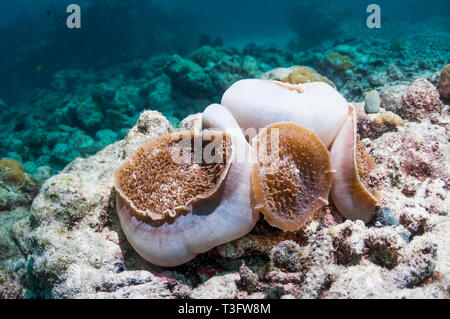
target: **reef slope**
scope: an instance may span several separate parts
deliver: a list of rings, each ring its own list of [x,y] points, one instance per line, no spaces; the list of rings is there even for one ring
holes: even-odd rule
[[[11,232],[12,238],[26,258],[26,273],[23,279],[27,297],[78,298],[347,298],[448,298],[450,288],[450,218],[447,211],[450,206],[449,187],[449,160],[450,152],[448,115],[443,112],[417,122],[407,122],[389,132],[371,132],[371,118],[365,118],[366,134],[373,137],[362,139],[379,168],[371,174],[371,181],[380,191],[384,200],[374,222],[366,225],[360,221],[345,221],[332,206],[325,207],[318,218],[298,232],[284,233],[272,228],[261,220],[250,234],[233,242],[220,246],[182,266],[168,269],[151,265],[138,256],[127,242],[115,211],[114,170],[142,144],[174,130],[167,119],[158,112],[145,111],[123,140],[110,145],[92,157],[74,160],[62,172],[46,181],[31,206],[30,215],[16,222]],[[197,122],[189,119],[182,124],[183,129],[188,129]]]

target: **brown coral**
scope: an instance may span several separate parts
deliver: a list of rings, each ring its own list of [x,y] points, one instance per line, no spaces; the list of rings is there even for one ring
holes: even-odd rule
[[[300,228],[322,207],[328,204],[327,200],[334,172],[332,169],[328,150],[313,131],[293,123],[278,123],[265,128],[254,141],[255,149],[259,150],[258,162],[254,167],[252,174],[252,179],[255,197],[255,208],[263,213],[267,222],[273,226],[286,231],[294,231]],[[261,150],[268,151],[269,156],[261,156]],[[277,144],[273,143],[272,138],[278,134]]]
[[[15,183],[13,184],[20,185],[26,178],[25,171],[23,165],[19,162],[15,160],[11,159],[3,158],[0,162],[0,171],[6,170],[5,175],[6,179],[10,182]]]
[[[372,118],[371,119],[368,115],[362,114],[358,117],[358,124],[357,122],[358,133],[361,138],[368,138],[375,139],[381,136],[385,133],[393,131],[397,131],[399,127],[405,125],[401,117],[394,113],[389,111],[390,112],[384,112]]]
[[[341,55],[340,53],[335,52],[333,53],[328,53],[326,57],[325,58],[325,64],[329,65],[331,67],[344,73],[354,69],[355,67],[355,61],[350,57],[345,55]]]
[[[150,219],[154,221],[174,217],[178,214],[189,210],[189,206],[199,200],[207,198],[216,192],[225,178],[231,163],[230,156],[231,141],[226,135],[222,134],[222,141],[217,143],[218,148],[208,150],[220,153],[212,155],[221,157],[218,162],[207,162],[203,156],[205,149],[212,146],[210,137],[204,134],[189,132],[174,133],[152,141],[140,148],[121,168],[116,171],[115,178],[116,189],[134,210],[137,215],[144,219]],[[175,156],[180,156],[178,161]]]
[[[382,127],[384,126],[388,128],[395,128],[403,125],[403,121],[400,116],[397,115],[392,112],[383,112],[373,119],[373,124],[377,126],[378,127]]]
[[[289,68],[277,68],[268,72],[264,74],[261,78],[270,80],[279,81],[291,84],[300,84],[314,82],[323,82],[328,84],[333,87],[335,87],[335,84],[327,78],[318,73],[315,69],[307,66],[294,66]]]

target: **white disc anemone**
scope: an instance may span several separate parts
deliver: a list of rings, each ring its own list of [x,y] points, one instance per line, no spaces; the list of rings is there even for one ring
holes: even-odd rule
[[[250,181],[251,165],[234,162],[235,142],[228,134],[207,131],[200,133],[188,132],[174,133],[153,141],[143,146],[120,167],[115,171],[115,185],[117,192],[117,210],[124,233],[133,247],[143,258],[156,265],[168,267],[180,265],[216,246],[241,237],[250,232],[256,223],[258,215],[252,210]],[[187,156],[191,161],[179,163],[173,160],[173,154],[181,150],[174,146],[183,139],[187,141],[188,150]],[[195,150],[199,150],[205,154],[205,150],[215,158],[220,155],[224,162],[195,161]],[[215,146],[211,148],[211,141],[216,141]]]
[[[221,104],[229,110],[242,129],[246,130],[250,128],[261,129],[273,123],[291,121],[313,130],[328,148],[329,148],[346,120],[348,112],[348,104],[345,98],[329,85],[322,82],[317,82],[293,85],[287,83],[254,79],[248,79],[236,82],[224,93]]]

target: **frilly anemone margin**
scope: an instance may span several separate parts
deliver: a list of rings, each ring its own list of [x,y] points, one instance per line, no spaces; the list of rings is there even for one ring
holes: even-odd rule
[[[257,220],[257,216],[252,209],[249,178],[251,167],[234,163],[232,154],[227,157],[224,164],[189,163],[175,164],[168,155],[173,138],[177,139],[180,135],[194,137],[200,134],[203,138],[207,133],[184,132],[171,134],[144,145],[124,164],[115,173],[115,186],[117,191],[116,206],[122,228],[128,240],[135,250],[145,259],[155,265],[169,267],[178,266],[191,260],[198,254],[206,252],[214,247],[245,235],[253,228]],[[231,143],[229,136],[225,135],[227,143]],[[130,191],[125,191],[126,186]]]

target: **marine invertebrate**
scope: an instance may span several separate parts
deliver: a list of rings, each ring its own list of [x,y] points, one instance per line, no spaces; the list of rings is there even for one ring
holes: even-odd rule
[[[270,81],[249,79],[236,82],[224,93],[221,104],[229,110],[239,124],[242,129],[246,130],[250,128],[261,129],[273,123],[291,121],[313,130],[327,147],[329,147],[345,121],[348,113],[347,101],[334,88],[322,82],[307,83],[299,85],[278,85]]]
[[[243,236],[251,230],[256,223],[257,215],[252,211],[250,188],[250,164],[234,162],[233,154],[234,144],[242,140],[232,141],[229,135],[216,132],[181,132],[173,133],[153,141],[143,146],[124,164],[115,172],[115,185],[117,192],[117,209],[123,230],[134,249],[144,258],[154,264],[164,266],[177,266],[218,245]],[[184,139],[188,143],[183,145],[190,151],[185,155],[188,161],[176,162],[171,155],[180,151],[176,145]],[[210,163],[196,160],[196,152],[203,154],[207,151],[215,156],[215,161]],[[209,149],[212,141],[218,142],[213,150]],[[217,162],[217,156],[223,156],[223,161]]]
[[[211,46],[207,45],[205,45],[195,50],[192,54],[192,60],[197,63],[201,66],[204,67],[208,66],[208,64],[214,64],[220,61],[225,55],[226,54],[221,51],[219,51]]]
[[[367,138],[375,139],[383,135],[384,133],[392,131],[397,131],[399,127],[404,125],[402,118],[396,114],[390,111],[377,114],[370,115],[360,114],[358,118],[357,129],[358,127],[358,133],[361,138]]]
[[[189,211],[192,205],[213,195],[217,191],[228,172],[231,163],[228,159],[230,143],[226,138],[222,141],[223,145],[219,145],[222,158],[216,163],[207,163],[202,158],[200,163],[195,157],[199,155],[203,156],[203,149],[208,141],[206,136],[192,132],[174,133],[148,143],[140,148],[115,174],[115,185],[119,196],[128,202],[130,207],[138,217],[144,220],[156,221],[178,216],[180,213]],[[202,143],[201,154],[194,154],[200,149],[191,148],[188,154],[179,154],[187,158],[179,158],[180,162],[173,157],[178,156],[177,152],[182,152],[181,143],[185,147],[190,147],[196,143]],[[188,143],[183,143],[184,139]]]
[[[376,165],[365,149],[364,145],[360,142],[356,127],[357,122],[356,109],[350,104],[349,112],[347,120],[335,140],[331,150],[331,160],[336,171],[331,193],[332,198],[335,205],[343,216],[351,220],[361,219],[365,222],[370,221],[374,215],[376,206],[380,197],[378,193],[368,182],[370,172]]]
[[[0,299],[23,299],[25,296],[25,288],[18,275],[14,272],[10,270],[4,269],[0,269]]]
[[[356,114],[354,110],[338,92],[327,84],[318,82],[298,85],[257,80],[243,80],[236,83],[226,91],[222,99],[222,103],[236,119],[242,129],[246,130],[250,128],[260,129],[272,124],[288,121],[296,123],[313,132],[310,136],[317,135],[318,139],[309,145],[310,155],[322,154],[321,160],[313,163],[325,163],[319,168],[312,169],[315,173],[320,169],[323,176],[327,176],[326,182],[332,169],[326,165],[327,149],[341,135],[340,141],[333,144],[334,155],[331,159],[332,167],[338,171],[336,188],[340,190],[342,181],[347,187],[348,175],[351,171],[355,171],[355,182],[360,183],[359,187],[354,188],[350,187],[345,188],[345,192],[335,191],[331,198],[337,198],[338,204],[342,201],[340,197],[346,194],[350,197],[356,189],[362,195],[356,200],[363,210],[358,212],[353,202],[338,208],[344,217],[369,221],[373,214],[374,206],[377,202],[377,195],[374,189],[367,190],[368,185],[364,185],[371,169],[376,166],[360,142],[356,129]],[[325,181],[322,187],[316,195],[315,200],[322,196],[322,205],[313,206],[305,210],[307,216],[313,213],[313,207],[317,209],[327,204],[328,193]],[[298,229],[305,220],[289,225],[277,224],[282,230],[289,230]],[[306,143],[305,139],[299,141],[301,133],[297,137],[293,137],[289,143]],[[258,185],[253,179],[256,195]],[[315,188],[317,180],[308,185]],[[347,163],[350,158],[354,160],[351,165]],[[320,141],[325,145],[320,149]],[[259,205],[261,210],[265,205]],[[344,210],[351,209],[348,213]],[[307,172],[306,176],[312,176]],[[302,161],[308,162],[307,158]]]
[[[330,190],[334,172],[332,168],[328,150],[313,131],[293,123],[278,123],[266,127],[254,140],[254,148],[264,152],[258,152],[258,163],[254,166],[252,174],[252,181],[255,197],[255,209],[263,213],[267,222],[273,226],[288,231],[295,231],[301,227],[322,207],[328,205],[328,195]],[[278,136],[277,140],[272,144],[272,138],[268,139],[274,130]],[[267,156],[260,156],[267,151],[271,153]]]
[[[366,113],[378,113],[380,109],[380,103],[381,103],[379,94],[377,90],[370,90],[366,92],[365,97],[365,109]]]
[[[285,82],[293,84],[300,84],[314,82],[325,82],[331,86],[335,87],[334,83],[327,78],[318,73],[315,69],[307,66],[294,66],[289,68],[277,68],[270,71],[262,75],[261,78],[262,79],[272,80]]]
[[[259,80],[244,80],[238,82],[227,91],[223,98],[225,105],[213,104],[206,108],[202,115],[202,132],[185,131],[170,134],[143,145],[115,173],[115,185],[117,192],[117,209],[123,230],[131,244],[142,257],[155,264],[165,266],[174,266],[187,262],[198,254],[247,234],[255,225],[261,211],[269,224],[286,231],[294,231],[305,225],[321,207],[327,205],[334,172],[328,148],[348,116],[348,106],[344,98],[328,85],[323,83],[312,83],[299,85]],[[247,128],[264,128],[249,144],[242,130]],[[207,151],[214,155],[214,159],[206,162],[202,155]],[[343,144],[339,151],[353,150],[353,145]],[[186,160],[179,162],[174,159],[174,153]],[[356,126],[356,116],[352,123],[354,135]],[[273,132],[277,139],[272,141]],[[279,121],[284,119],[296,122]],[[215,147],[209,146],[214,141]]]
[[[335,52],[331,53],[329,53],[325,58],[324,63],[332,68],[340,71],[341,72],[346,73],[354,69],[355,69],[355,62],[351,57]]]
[[[395,128],[404,124],[402,118],[396,114],[392,112],[388,111],[390,112],[384,112],[372,119],[372,123],[376,126],[380,128],[384,126],[390,128],[392,127]]]
[[[5,175],[6,179],[10,182],[12,182],[17,185],[19,185],[26,180],[25,170],[22,164],[19,162],[15,160],[6,158],[3,158],[0,162],[0,171],[6,170],[5,171]]]

